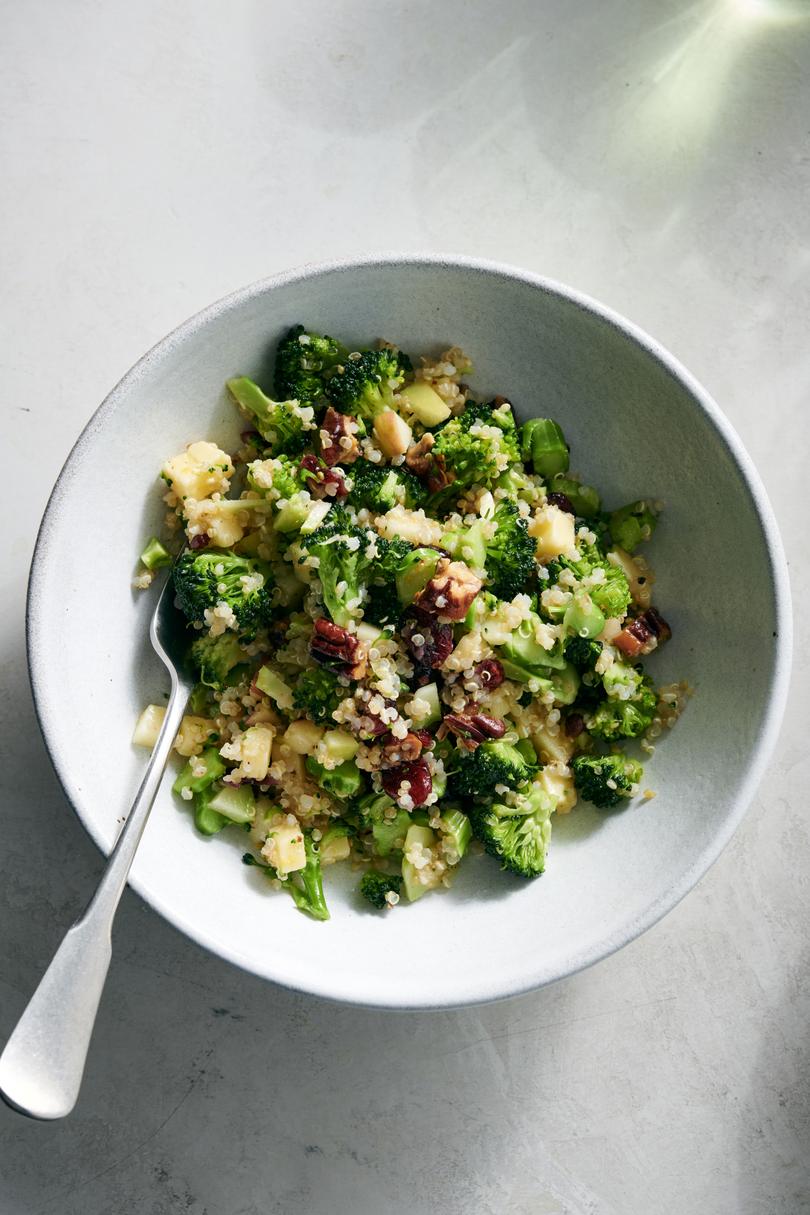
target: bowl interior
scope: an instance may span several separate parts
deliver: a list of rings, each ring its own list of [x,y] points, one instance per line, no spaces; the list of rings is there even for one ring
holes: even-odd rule
[[[207,840],[198,835],[164,782],[133,869],[131,884],[170,920],[209,948],[265,977],[326,996],[386,1006],[440,1006],[513,994],[574,971],[634,937],[677,901],[713,860],[740,817],[776,723],[787,639],[778,635],[784,614],[781,559],[758,482],[700,389],[656,348],[606,313],[527,275],[471,264],[392,261],[286,276],[242,293],[200,315],[159,345],[116,388],[76,445],[49,504],[34,563],[29,602],[29,646],[33,685],[46,740],[67,793],[99,846],[109,850],[138,782],[145,755],[130,745],[133,723],[143,704],[160,699],[168,683],[146,640],[153,597],[130,589],[136,555],[163,515],[156,474],[163,460],[192,440],[211,437],[232,445],[240,428],[222,386],[236,372],[262,377],[280,331],[299,320],[357,343],[385,335],[415,354],[461,345],[475,360],[475,395],[506,394],[521,417],[552,416],[560,420],[573,450],[572,466],[599,487],[608,506],[646,495],[662,498],[666,508],[649,555],[658,576],[654,600],[673,626],[673,641],[649,663],[659,682],[686,678],[697,690],[684,716],[647,765],[645,782],[658,796],[606,815],[584,806],[556,820],[547,873],[529,884],[504,874],[486,857],[464,866],[452,891],[384,915],[363,911],[352,891],[358,876],[339,865],[326,873],[331,922],[312,923],[238,860],[243,849],[237,832]]]

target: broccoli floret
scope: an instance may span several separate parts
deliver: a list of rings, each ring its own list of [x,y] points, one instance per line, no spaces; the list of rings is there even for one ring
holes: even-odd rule
[[[495,788],[500,785],[516,790],[531,779],[533,769],[514,745],[499,740],[482,743],[472,752],[457,752],[457,769],[452,773],[450,783],[452,795],[460,799],[475,797],[481,797],[491,800],[499,796]]]
[[[304,670],[297,680],[293,690],[293,703],[296,708],[304,711],[317,723],[333,720],[333,713],[349,690],[341,686],[335,673],[327,668],[321,666]]]
[[[341,412],[355,415],[371,420],[385,409],[393,407],[394,394],[404,381],[410,363],[400,352],[387,348],[376,350],[367,350],[357,355],[349,356],[330,379],[327,390],[328,397]]]
[[[622,738],[638,738],[650,727],[655,714],[657,705],[657,695],[651,680],[626,664],[613,663],[620,670],[613,674],[613,679],[604,681],[608,696],[586,720],[586,727],[592,735],[610,742]],[[610,694],[619,690],[632,692],[629,697]],[[619,677],[626,670],[628,677],[628,682],[620,682]]]
[[[500,406],[470,402],[461,414],[452,418],[435,432],[434,457],[440,458],[453,479],[452,493],[474,484],[491,485],[520,458],[518,438],[511,407],[506,403]],[[438,496],[446,496],[449,490],[444,490]]]
[[[366,620],[381,627],[399,624],[405,610],[432,575],[438,562],[439,554],[436,550],[423,547],[415,547],[399,538],[389,541],[380,537],[375,540],[377,555],[372,562],[369,576],[371,580],[367,587],[368,599],[364,606],[364,616]]]
[[[402,884],[402,877],[397,875],[386,875],[369,869],[363,876],[359,886],[360,894],[377,909],[382,910],[391,906],[386,897],[390,892],[399,897]]]
[[[400,504],[409,509],[417,509],[425,502],[427,494],[423,483],[405,467],[396,468],[380,465],[361,458],[351,468],[352,488],[347,501],[357,508],[366,508],[375,513],[383,513]]]
[[[487,543],[486,556],[486,569],[488,577],[488,588],[498,597],[508,601],[524,589],[525,584],[535,567],[535,541],[528,535],[527,524],[513,501],[506,499],[497,503],[493,517],[496,527],[495,536]]]
[[[251,462],[247,468],[247,483],[250,488],[262,494],[266,494],[268,489],[267,480],[269,475],[272,487],[278,494],[281,499],[288,500],[307,486],[307,479],[301,470],[299,461],[286,455],[281,455],[271,459]]]
[[[646,692],[638,701],[603,700],[596,709],[586,720],[586,727],[592,735],[610,742],[622,738],[636,738],[641,736],[651,724],[654,716],[657,700],[654,692]]]
[[[362,590],[371,569],[372,562],[365,554],[369,541],[365,530],[356,526],[343,508],[333,507],[324,524],[313,533],[301,539],[302,561],[309,555],[318,558],[317,575],[320,582],[325,607],[334,622],[344,628],[356,615],[363,598]]]
[[[294,455],[300,453],[308,443],[313,415],[311,407],[301,406],[297,400],[287,400],[275,401],[267,397],[255,383],[246,377],[239,377],[227,381],[227,388],[238,406],[251,420],[267,443],[273,457],[281,454]]]
[[[399,599],[395,582],[385,584],[369,584],[367,588],[367,598],[364,604],[364,620],[371,624],[381,628],[388,626],[396,627],[401,620],[405,609]]]
[[[632,795],[635,785],[641,780],[643,769],[640,763],[620,752],[606,756],[581,755],[574,758],[571,764],[575,786],[579,795],[599,808],[611,808]]]
[[[602,651],[602,644],[596,640],[578,636],[569,639],[564,648],[565,659],[569,662],[581,673],[592,672]]]
[[[290,894],[298,909],[321,921],[329,920],[330,916],[323,892],[322,871],[318,846],[313,842],[311,832],[303,831],[306,860],[304,868],[290,873],[282,883],[282,888]],[[251,853],[244,853],[242,857],[243,864],[260,868],[269,879],[278,879],[278,874],[275,868],[259,860]]]
[[[322,399],[327,375],[348,356],[348,351],[341,343],[330,337],[306,331],[302,325],[295,325],[280,342],[277,349],[274,374],[274,390],[279,397],[297,400],[301,403],[312,404]]]
[[[178,604],[191,622],[204,622],[206,609],[213,609],[220,603],[226,604],[234,614],[234,631],[247,640],[254,638],[258,629],[269,622],[272,610],[270,591],[272,581],[269,567],[262,563],[236,554],[229,550],[208,549],[197,551],[187,550],[180,556],[173,570],[173,578]]]
[[[502,867],[529,879],[538,876],[543,872],[551,833],[550,816],[554,809],[554,799],[539,786],[535,785],[517,798],[515,805],[496,803],[488,807],[474,808],[472,816],[473,831],[482,842],[487,852],[501,860]]]
[[[615,543],[629,553],[633,553],[640,543],[651,538],[657,523],[657,515],[651,503],[640,499],[614,511],[609,515],[609,529]]]
[[[602,580],[588,586],[588,593],[592,601],[605,617],[622,619],[626,613],[631,601],[631,595],[627,579],[622,570],[612,564],[603,557],[597,546],[588,544],[580,544],[578,558],[558,557],[548,565],[549,582],[556,582],[562,570],[566,568],[572,571],[579,581],[587,578],[598,570],[602,570]]]
[[[225,688],[230,672],[238,665],[247,661],[247,657],[234,633],[228,632],[215,637],[207,635],[200,636],[191,646],[191,658],[199,670],[201,683],[215,689]]]

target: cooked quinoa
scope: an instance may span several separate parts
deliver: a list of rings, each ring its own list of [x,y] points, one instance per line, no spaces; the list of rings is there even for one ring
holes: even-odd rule
[[[518,426],[510,400],[479,401],[468,385],[473,363],[457,346],[414,362],[389,341],[358,350],[297,326],[278,345],[272,397],[245,376],[228,381],[229,393],[246,420],[240,449],[230,454],[208,439],[196,440],[163,464],[166,539],[148,542],[133,585],[147,590],[159,566],[171,564],[178,608],[187,618],[190,652],[200,675],[174,746],[186,760],[173,789],[204,835],[235,826],[245,832],[244,858],[312,917],[328,919],[322,879],[325,866],[345,860],[360,874],[360,893],[380,911],[448,886],[467,855],[484,850],[522,879],[538,877],[545,869],[553,818],[586,800],[606,811],[638,795],[643,769],[627,745],[652,755],[655,741],[678,717],[691,690],[683,682],[656,689],[641,662],[672,634],[652,600],[654,573],[638,549],[654,532],[661,504],[648,499],[605,510],[598,492],[569,471],[569,448],[559,423],[538,417]],[[134,741],[152,746],[164,711],[151,704],[139,718]]]

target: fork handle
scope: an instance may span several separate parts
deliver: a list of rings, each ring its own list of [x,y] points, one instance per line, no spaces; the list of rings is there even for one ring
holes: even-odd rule
[[[112,922],[184,712],[185,699],[177,679],[172,672],[172,687],[162,727],[131,809],[95,893],[83,915],[70,927],[0,1056],[0,1095],[16,1110],[31,1117],[48,1120],[64,1117],[73,1109],[78,1096],[94,1022],[110,962]]]

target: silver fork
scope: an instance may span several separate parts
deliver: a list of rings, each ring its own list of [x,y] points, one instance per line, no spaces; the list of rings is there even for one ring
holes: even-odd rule
[[[17,1024],[0,1057],[0,1094],[16,1111],[44,1120],[58,1119],[70,1113],[78,1097],[93,1026],[111,958],[111,930],[114,916],[166,766],[194,679],[183,660],[188,644],[181,615],[175,608],[172,581],[167,576],[151,621],[149,639],[171,676],[171,690],[162,727],[134,801],[96,891],[84,914],[71,926]]]

